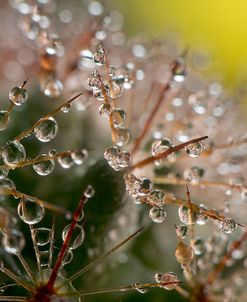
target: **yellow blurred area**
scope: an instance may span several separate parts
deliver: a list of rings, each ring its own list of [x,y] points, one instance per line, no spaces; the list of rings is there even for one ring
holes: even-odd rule
[[[221,72],[225,83],[232,85],[238,76],[243,73],[247,74],[247,0],[155,0],[122,0],[121,5],[125,11],[127,27],[131,35],[140,31],[148,33],[155,36],[163,34],[169,30],[180,33],[187,46],[198,47],[209,50],[213,58],[212,70]]]

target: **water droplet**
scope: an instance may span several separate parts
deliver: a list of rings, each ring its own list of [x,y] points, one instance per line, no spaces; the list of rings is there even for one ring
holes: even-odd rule
[[[205,225],[208,221],[208,216],[203,212],[207,211],[207,207],[205,205],[201,204],[200,203],[199,215],[198,215],[196,223],[199,225]]]
[[[170,139],[166,138],[164,138],[160,140],[155,140],[152,145],[151,152],[153,156],[156,156],[166,151],[172,147],[172,143],[171,143]]]
[[[49,118],[45,120],[39,125],[34,129],[34,133],[37,139],[41,141],[42,142],[48,142],[55,138],[58,132],[58,125],[56,121],[53,117],[49,117]]]
[[[116,137],[116,141],[115,142],[117,146],[121,147],[127,145],[130,139],[130,133],[128,129],[122,127],[119,127],[115,128]]]
[[[106,103],[102,104],[99,108],[99,114],[105,117],[109,118],[109,117],[112,112],[112,106],[109,104]]]
[[[129,152],[125,151],[121,151],[116,157],[116,163],[119,169],[120,168],[121,170],[126,168],[131,164],[132,158]]]
[[[58,157],[58,161],[62,168],[63,168],[67,169],[74,165],[74,160],[72,158],[72,154],[70,153],[67,153],[63,154]]]
[[[48,250],[44,251],[41,251],[39,252],[40,264],[42,268],[47,267],[50,260],[50,251]]]
[[[135,186],[139,196],[145,196],[150,193],[150,192],[152,189],[152,183],[150,179],[143,177],[139,179],[141,180],[140,181],[135,183]]]
[[[202,239],[200,238],[195,238],[192,242],[192,247],[195,255],[199,256],[203,254],[204,250],[204,243]]]
[[[194,224],[197,220],[197,213],[189,208],[189,207],[185,205],[181,205],[179,208],[178,213],[180,219],[182,223],[187,224]]]
[[[49,160],[40,161],[34,164],[33,163],[33,168],[37,174],[41,175],[42,176],[46,176],[52,173],[53,169],[54,171],[55,164],[54,160],[49,159]],[[44,154],[45,155],[40,155],[38,158],[39,160],[48,156]]]
[[[5,168],[7,167],[1,166],[0,167],[0,180],[1,180],[7,177],[9,172],[9,169]]]
[[[51,78],[47,80],[42,87],[42,90],[46,96],[51,97],[55,97],[55,98],[60,96],[63,90],[63,86],[62,82],[57,79]]]
[[[204,174],[204,170],[202,168],[194,166],[195,167],[188,168],[184,170],[184,179],[191,183],[195,184],[199,183],[200,179],[202,178]]]
[[[43,228],[38,228],[34,230],[35,237],[35,241],[38,246],[43,246],[49,244],[51,240],[51,236],[52,234],[51,229],[41,227]]]
[[[95,64],[98,64],[96,65],[101,66],[105,64],[105,59],[106,61],[105,54],[105,53],[102,47],[100,46],[97,51],[94,55],[93,57]]]
[[[111,115],[113,122],[113,123],[115,127],[122,126],[123,126],[126,119],[126,114],[124,110],[120,108],[116,108],[118,109],[114,109]]]
[[[70,263],[73,259],[73,252],[70,250],[68,250],[65,255],[62,261],[62,264],[65,265]]]
[[[173,290],[176,286],[177,285],[176,282],[178,282],[177,276],[176,274],[172,272],[169,272],[165,274],[158,273],[154,275],[154,278],[157,283],[160,283],[160,286],[165,289],[168,290]],[[173,282],[176,284],[164,284],[167,283],[171,283]]]
[[[243,202],[247,202],[247,189],[245,188],[244,188],[241,193],[241,198]]]
[[[3,110],[4,111],[0,111],[0,131],[2,131],[6,129],[7,127],[7,125],[9,121],[9,116],[8,112]]]
[[[62,42],[57,35],[54,34],[49,37],[48,42],[44,47],[45,50],[47,54],[52,55],[54,55],[60,57],[64,55],[64,47]]]
[[[149,290],[146,288],[141,287],[141,284],[137,282],[134,284],[134,288],[140,293],[143,294],[147,292]]]
[[[154,190],[150,192],[147,197],[147,201],[151,203],[153,203],[159,206],[163,206],[165,202],[165,193],[161,190]]]
[[[229,234],[235,231],[238,225],[236,221],[230,218],[225,218],[220,224],[221,228],[224,233]]]
[[[7,253],[15,254],[19,254],[21,252],[25,245],[25,239],[22,232],[19,231],[15,229],[11,229],[11,233],[8,234],[3,236],[2,241],[3,248],[4,248]]]
[[[25,198],[26,199],[22,198],[24,199],[21,199],[18,205],[17,210],[18,214],[22,221],[23,221],[28,224],[32,225],[37,223],[41,221],[45,215],[45,210],[44,206],[39,204],[34,200]]]
[[[10,100],[14,105],[19,106],[23,105],[26,101],[28,97],[28,95],[27,91],[23,88],[17,87],[15,87],[11,89],[9,93],[9,98]]]
[[[203,148],[204,148],[202,143],[201,142],[197,142],[197,143],[190,144],[185,147],[185,151],[189,156],[193,158],[194,157],[196,157],[200,155],[203,150]]]
[[[24,146],[18,142],[16,141],[12,141],[8,143],[7,143],[2,152],[2,156],[4,163],[10,166],[14,166],[18,163],[25,160],[26,156],[26,152]]]
[[[16,188],[16,187],[14,183],[11,179],[7,178],[3,178],[5,179],[1,179],[0,182],[0,189],[2,189],[15,190]]]
[[[180,241],[177,246],[175,252],[175,256],[177,261],[181,264],[186,265],[192,262],[194,255],[193,249],[188,245]]]
[[[98,77],[97,75],[97,77],[93,76],[91,76],[88,80],[88,82],[89,86],[93,88],[94,89],[100,89],[101,85],[101,83]]]
[[[84,163],[85,159],[88,157],[88,153],[87,150],[83,149],[80,150],[71,152],[71,156],[73,160],[76,165],[80,165]]]
[[[165,210],[163,208],[159,207],[152,207],[149,212],[149,216],[152,221],[156,223],[162,223],[165,219],[167,215],[166,214]]]
[[[71,108],[71,104],[69,103],[67,104],[61,108],[61,111],[64,113],[68,113],[69,112]]]
[[[179,238],[183,239],[187,236],[189,232],[189,228],[188,227],[184,225],[179,225],[181,226],[176,226],[176,233]]]
[[[95,192],[94,188],[90,185],[89,184],[87,188],[84,193],[84,194],[86,198],[92,198],[94,196]]]
[[[93,55],[91,51],[86,49],[85,49],[81,51],[80,52],[78,62],[79,68],[81,69],[88,68],[92,68],[93,66]]]
[[[102,101],[106,100],[105,99],[105,97],[101,89],[94,89],[93,92],[93,94],[97,100]]]
[[[73,250],[74,249],[78,248],[83,242],[85,237],[85,232],[83,228],[80,225],[76,225],[72,235],[70,239],[70,240],[68,248]],[[71,224],[68,224],[64,229],[62,233],[62,238],[64,242],[68,234],[68,232],[70,228]]]

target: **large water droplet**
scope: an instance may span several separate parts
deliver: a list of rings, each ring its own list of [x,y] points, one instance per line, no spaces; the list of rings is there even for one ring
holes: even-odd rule
[[[8,143],[7,143],[5,147],[3,148],[2,155],[3,160],[5,163],[6,164],[10,166],[14,166],[18,163],[25,160],[26,156],[26,152],[24,146],[18,142],[16,141],[12,141]]]
[[[161,223],[165,220],[166,216],[166,213],[164,209],[160,207],[152,207],[149,212],[149,216],[152,221],[156,223]]]
[[[13,254],[18,254],[21,252],[25,245],[25,239],[22,232],[19,231],[15,229],[13,229],[12,228],[11,233],[8,234],[3,236],[2,242],[3,248],[4,248],[6,252]]]
[[[52,79],[48,79],[44,85],[42,86],[42,90],[46,96],[51,97],[59,97],[61,94],[63,90],[63,86],[62,82],[57,79],[51,78]]]
[[[23,221],[28,224],[32,225],[37,223],[41,221],[45,215],[45,210],[44,206],[39,204],[33,200],[25,198],[21,199],[18,205],[17,210],[18,214],[22,221]]]
[[[41,141],[42,142],[48,142],[55,138],[58,132],[58,125],[56,121],[53,117],[49,117],[49,118],[45,120],[39,125],[34,129],[34,133],[37,139]]]
[[[19,106],[25,103],[28,97],[28,95],[27,91],[23,88],[17,87],[13,87],[15,88],[12,88],[9,94],[9,98],[12,103],[17,106]]]
[[[196,157],[200,155],[203,150],[203,144],[199,142],[191,144],[190,144],[185,147],[185,152],[191,157]]]
[[[51,240],[51,236],[52,234],[51,229],[41,227],[43,228],[38,228],[34,230],[35,237],[35,241],[38,246],[43,246],[49,244]]]
[[[64,154],[63,154],[58,157],[58,161],[62,168],[68,169],[69,168],[73,165],[74,165],[74,159],[73,161],[71,153],[66,153]]]
[[[34,164],[33,163],[33,168],[37,174],[42,175],[40,176],[45,176],[51,174],[55,166],[54,160],[43,160],[45,161],[40,161]],[[45,154],[40,156],[37,158],[42,159],[44,157],[48,156],[46,155]]]
[[[7,167],[1,166],[0,167],[0,180],[6,178],[8,176],[9,170],[10,169],[5,168]]]
[[[73,231],[73,233],[70,239],[69,245],[68,248],[73,250],[74,249],[78,248],[83,242],[85,237],[85,232],[81,225],[76,225]],[[64,228],[64,229],[62,233],[62,238],[64,242],[68,234],[69,230],[71,226],[71,223]]]

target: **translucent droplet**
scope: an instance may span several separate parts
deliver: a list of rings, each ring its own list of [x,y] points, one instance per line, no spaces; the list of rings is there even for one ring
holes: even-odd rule
[[[74,249],[78,248],[83,242],[85,237],[85,232],[81,225],[76,225],[73,231],[73,233],[70,239],[68,248],[73,250]],[[68,234],[71,224],[68,224],[64,229],[62,233],[62,238],[64,242]]]
[[[100,101],[104,101],[105,99],[105,97],[101,89],[94,89],[93,92],[94,97],[98,100]]]
[[[145,196],[150,193],[150,192],[152,188],[152,183],[150,179],[143,177],[144,178],[140,178],[140,182],[138,182],[135,184],[136,188],[137,191],[139,196]]]
[[[85,50],[80,51],[78,62],[79,68],[83,69],[86,68],[92,68],[93,66],[93,55],[91,51],[86,49],[83,49]]]
[[[105,55],[104,51],[102,47],[99,47],[99,48],[96,53],[95,53],[93,57],[95,64],[98,64],[96,65],[101,66],[105,64]]]
[[[49,159],[49,160],[40,161],[34,164],[33,163],[33,168],[37,174],[41,175],[42,176],[46,176],[52,173],[53,169],[54,171],[55,164],[54,160]],[[38,159],[41,159],[46,157],[48,156],[44,154],[44,155],[39,156]]]
[[[194,251],[194,254],[198,256],[202,255],[204,251],[204,243],[202,239],[200,238],[195,238],[192,242],[192,247]]]
[[[205,205],[201,204],[200,203],[199,215],[198,215],[196,223],[199,225],[205,225],[208,221],[208,216],[203,212],[207,211],[207,207]]]
[[[149,290],[147,288],[141,287],[141,284],[137,282],[134,284],[134,288],[140,293],[143,294],[147,292]]]
[[[201,142],[197,142],[197,143],[190,144],[185,147],[185,152],[191,157],[196,157],[200,155],[203,150],[203,148],[204,148],[202,143]]]
[[[23,88],[17,87],[15,87],[11,89],[9,95],[9,99],[14,105],[19,106],[23,105],[26,101],[28,97],[28,95],[27,91]]]
[[[83,164],[88,155],[88,154],[87,150],[83,149],[80,150],[71,152],[71,156],[73,160],[76,165],[80,165]]]
[[[168,290],[173,290],[177,284],[175,283],[178,282],[177,276],[176,274],[172,272],[167,272],[169,273],[163,274],[158,273],[154,275],[154,278],[157,283],[160,283],[160,286],[165,289]],[[171,283],[174,282],[174,284],[164,284],[167,283]]]
[[[241,198],[243,202],[247,202],[247,189],[246,188],[242,190],[241,194]]]
[[[67,104],[61,108],[61,111],[64,113],[68,113],[69,112],[71,108],[71,104],[69,103]]]
[[[70,153],[66,153],[64,154],[63,154],[58,157],[58,161],[62,168],[68,169],[69,168],[73,165],[74,165],[74,160],[72,158],[72,154]]]
[[[189,232],[189,228],[185,225],[179,225],[181,226],[176,226],[176,233],[179,238],[183,239],[187,236]]]
[[[151,151],[153,156],[156,156],[160,154],[165,151],[166,151],[172,147],[172,143],[171,143],[170,139],[166,138],[162,138],[164,139],[154,141],[152,145],[152,147]]]
[[[116,141],[115,142],[117,146],[121,147],[127,145],[130,139],[130,133],[128,129],[122,127],[119,127],[115,128],[116,137]]]
[[[7,125],[9,121],[9,116],[8,112],[3,110],[4,111],[0,111],[0,131],[2,131],[6,129],[7,127]]]
[[[45,215],[45,210],[44,206],[39,204],[33,200],[25,198],[21,199],[18,205],[17,210],[18,214],[22,221],[23,221],[28,224],[32,225],[37,223],[41,221]]]
[[[89,184],[87,188],[84,192],[84,194],[86,198],[92,198],[94,196],[95,192],[94,188],[90,185]]]
[[[59,57],[63,56],[64,54],[64,47],[62,42],[58,37],[58,36],[54,34],[55,35],[50,36],[47,43],[44,48],[47,54],[51,55],[55,55]]]
[[[52,232],[51,229],[41,227],[43,228],[38,228],[34,230],[35,237],[35,241],[38,246],[43,246],[48,244],[49,242],[50,244]]]
[[[230,218],[225,218],[222,222],[221,220],[220,226],[221,224],[221,228],[224,233],[229,234],[235,231],[238,225],[236,221]]]
[[[58,125],[56,121],[53,117],[49,117],[49,118],[45,120],[39,125],[34,129],[34,133],[37,139],[41,141],[42,142],[48,142],[55,138],[58,132]]]
[[[68,250],[65,255],[62,261],[62,264],[65,265],[70,263],[73,259],[73,252],[70,250]]]
[[[156,223],[162,223],[165,219],[167,215],[166,214],[165,210],[163,208],[159,207],[152,207],[149,212],[149,216],[152,221]]]
[[[199,183],[200,179],[202,178],[204,174],[204,170],[202,168],[198,167],[195,166],[195,167],[188,168],[184,170],[184,179],[191,183],[195,184]]]
[[[123,169],[128,167],[131,164],[132,158],[129,152],[125,151],[121,151],[116,157],[116,164],[117,164],[119,168]]]
[[[0,189],[2,189],[15,190],[16,188],[15,184],[12,180],[8,178],[3,178],[5,179],[1,179],[0,182]]]
[[[101,83],[98,77],[92,76],[88,79],[88,82],[89,86],[95,89],[99,89],[101,87]]]
[[[47,267],[50,260],[50,251],[48,250],[44,251],[41,251],[39,252],[40,264],[42,268]]]
[[[155,204],[159,206],[163,206],[165,202],[165,193],[161,190],[154,190],[150,192],[147,197],[147,201],[151,203]]]
[[[25,160],[26,156],[26,152],[24,146],[18,142],[16,141],[12,141],[8,143],[7,143],[2,152],[2,156],[4,163],[10,166],[14,166],[18,163]]]
[[[177,62],[177,64],[173,71],[173,80],[178,83],[180,83],[184,82],[186,73],[185,69],[184,62],[180,61],[182,62]]]
[[[2,240],[2,244],[4,249],[7,253],[15,254],[19,254],[21,252],[25,245],[25,239],[22,232],[19,231],[15,229],[13,229],[12,228],[11,233],[8,234],[3,236]]]
[[[122,85],[118,85],[115,81],[112,81],[110,86],[110,84],[105,84],[105,88],[108,96],[110,99],[116,99],[121,97],[123,93],[123,87]]]
[[[194,255],[193,249],[188,245],[180,241],[177,246],[175,252],[175,256],[177,261],[181,264],[186,265],[192,262]]]
[[[60,96],[63,90],[63,86],[62,82],[57,79],[51,78],[49,79],[48,79],[46,83],[43,85],[42,90],[46,96],[51,97],[55,97],[55,98]]]
[[[183,223],[188,225],[189,224],[194,224],[197,220],[197,213],[189,208],[189,207],[185,205],[181,205],[179,208],[178,213],[180,219]]]
[[[0,167],[0,180],[1,180],[7,177],[9,172],[9,169],[5,168],[7,167],[1,166]]]
[[[109,104],[106,103],[102,104],[99,108],[99,114],[103,116],[108,118],[112,112],[112,106]]]
[[[116,108],[118,109],[114,109],[111,115],[113,122],[113,123],[115,127],[119,126],[123,126],[126,119],[126,115],[125,111],[120,108]]]

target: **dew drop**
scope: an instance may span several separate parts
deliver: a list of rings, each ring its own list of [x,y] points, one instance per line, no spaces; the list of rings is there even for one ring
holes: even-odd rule
[[[130,139],[130,133],[128,129],[122,127],[119,127],[115,128],[116,137],[116,141],[115,142],[118,147],[121,147],[127,145]]]
[[[71,104],[69,103],[65,105],[61,108],[61,111],[64,113],[69,113],[69,112],[71,108]]]
[[[85,232],[83,228],[79,225],[76,225],[73,231],[73,233],[70,239],[69,243],[68,248],[73,250],[74,249],[78,248],[83,242],[85,237]],[[64,229],[62,233],[62,238],[64,242],[68,234],[71,224],[68,224]]]
[[[227,234],[233,233],[236,229],[238,225],[236,221],[230,218],[226,218],[222,221],[221,221],[220,225],[223,232]]]
[[[21,252],[25,245],[25,239],[22,232],[19,231],[15,229],[12,229],[10,234],[4,235],[2,239],[2,243],[3,247],[7,253],[15,254],[19,254]]]
[[[99,108],[99,114],[105,117],[109,118],[109,117],[112,112],[112,106],[109,104],[106,103],[102,104]]]
[[[73,252],[70,250],[68,250],[65,255],[62,261],[62,264],[65,265],[70,263],[73,259]]]
[[[166,138],[164,138],[160,140],[155,140],[152,145],[151,152],[153,156],[156,156],[162,153],[162,152],[166,151],[172,147],[172,143],[171,143],[170,139]]]
[[[179,225],[181,226],[176,226],[176,233],[178,237],[182,239],[186,238],[186,236],[187,236],[189,232],[189,228],[185,225]]]
[[[9,169],[5,168],[7,167],[1,166],[0,167],[0,180],[1,180],[7,177],[9,172]]]
[[[188,168],[184,170],[184,179],[191,183],[195,184],[199,183],[200,179],[202,178],[204,174],[204,170],[202,168],[194,166],[195,167]]]
[[[197,213],[189,208],[189,207],[185,205],[181,205],[179,208],[178,213],[180,219],[182,223],[189,225],[190,224],[194,224],[197,220]]]
[[[46,176],[52,173],[53,169],[54,171],[55,164],[54,160],[49,159],[49,160],[40,161],[34,164],[33,163],[33,168],[37,174],[42,176]],[[39,156],[38,159],[41,159],[46,157],[48,156],[44,154],[44,155]]]
[[[7,143],[3,149],[2,154],[2,156],[4,163],[10,166],[14,166],[18,163],[25,160],[26,156],[26,152],[24,146],[18,142],[16,141],[12,141],[8,143]]]
[[[62,42],[57,35],[54,34],[49,37],[48,42],[44,47],[45,50],[47,54],[52,55],[54,55],[60,57],[64,55],[64,47]]]
[[[143,294],[147,293],[148,289],[146,288],[141,287],[141,284],[137,282],[134,284],[134,288],[140,293]]]
[[[165,219],[167,215],[166,214],[165,210],[163,208],[157,207],[152,207],[149,212],[149,216],[152,221],[156,223],[162,223]]]
[[[17,87],[15,87],[11,89],[9,93],[9,99],[14,105],[19,106],[23,105],[26,101],[28,97],[28,95],[27,91],[23,88]]]
[[[125,151],[121,151],[116,157],[116,163],[121,170],[126,168],[131,164],[132,158],[129,152]]]
[[[154,278],[156,282],[160,284],[161,287],[167,290],[173,290],[176,286],[177,285],[176,282],[178,282],[177,276],[176,274],[172,272],[167,272],[169,273],[163,274],[158,273],[154,275]],[[164,284],[167,283],[171,283],[174,282],[174,284]]]
[[[63,86],[62,82],[57,79],[51,78],[52,79],[48,79],[47,82],[43,85],[42,90],[46,96],[51,97],[55,97],[55,98],[60,96],[63,90]]]
[[[0,111],[0,131],[4,131],[7,127],[7,125],[9,121],[9,116],[8,112],[3,110],[4,111]]]
[[[106,61],[105,54],[105,53],[102,47],[100,46],[97,51],[94,55],[93,58],[96,65],[101,66],[105,64],[105,59]]]
[[[112,117],[113,123],[115,127],[122,126],[123,126],[124,123],[126,119],[126,114],[124,110],[120,108],[116,108],[118,109],[114,109],[111,115]]]
[[[34,129],[34,133],[37,139],[41,141],[42,142],[48,142],[55,138],[58,132],[58,124],[56,120],[52,117],[49,117],[49,118],[45,120],[39,125]]]
[[[35,200],[24,198],[22,199],[21,199],[18,205],[17,210],[19,216],[21,220],[28,224],[32,225],[37,223],[41,221],[45,215],[45,209],[43,205],[38,204]]]
[[[15,184],[12,180],[8,178],[3,178],[5,179],[1,179],[0,182],[0,189],[2,189],[15,190],[16,188]]]
[[[64,154],[63,154],[58,157],[58,161],[62,168],[67,169],[74,165],[74,160],[72,158],[72,154],[70,153],[66,153]]]
[[[43,228],[38,228],[34,230],[35,237],[35,241],[38,246],[43,246],[49,244],[51,240],[51,236],[52,234],[51,229],[41,227]]]
[[[189,156],[193,158],[194,157],[196,157],[200,155],[203,150],[203,148],[204,148],[202,143],[201,142],[197,142],[197,143],[190,144],[185,147],[185,151]]]
[[[147,201],[151,203],[153,203],[159,206],[163,206],[165,202],[165,193],[161,190],[154,190],[150,192],[147,197]]]
[[[80,150],[71,152],[71,156],[73,160],[76,165],[80,165],[84,163],[85,159],[88,157],[88,153],[87,150],[83,149]]]
[[[89,184],[87,188],[84,193],[84,194],[86,198],[92,198],[94,196],[95,192],[94,188],[90,185]]]
[[[199,256],[203,254],[204,250],[204,243],[202,239],[200,238],[195,238],[192,242],[192,247],[195,255]]]
[[[48,250],[44,251],[40,251],[39,254],[39,258],[41,267],[47,267],[50,260],[50,251]]]
[[[192,262],[194,255],[193,249],[188,245],[180,241],[177,246],[175,252],[175,256],[177,260],[180,264],[186,265]]]

